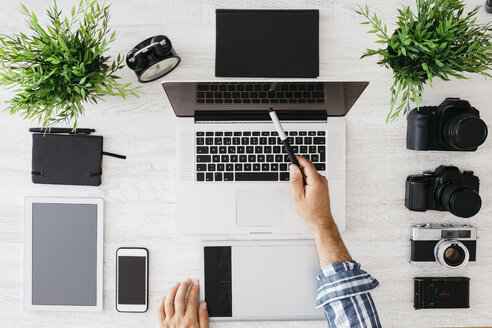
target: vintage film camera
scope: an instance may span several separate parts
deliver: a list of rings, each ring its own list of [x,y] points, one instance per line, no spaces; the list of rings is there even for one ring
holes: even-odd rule
[[[469,261],[475,262],[476,258],[476,251],[477,229],[474,227],[466,224],[462,225],[444,224],[432,224],[429,223],[421,225],[415,225],[411,227],[411,252],[410,263],[425,262],[435,262],[451,269],[458,269],[466,266]]]
[[[469,289],[470,279],[466,277],[416,277],[414,280],[414,308],[417,309],[440,308],[469,308]]]

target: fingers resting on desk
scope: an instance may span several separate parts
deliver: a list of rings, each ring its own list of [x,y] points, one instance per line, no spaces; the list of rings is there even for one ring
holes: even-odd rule
[[[199,307],[197,306],[199,294],[199,284],[198,280],[192,282],[190,279],[185,281],[172,287],[167,295],[161,300],[158,313],[159,313],[160,324],[161,328],[209,328],[209,319],[206,302],[201,302]],[[188,293],[188,299],[185,298]]]

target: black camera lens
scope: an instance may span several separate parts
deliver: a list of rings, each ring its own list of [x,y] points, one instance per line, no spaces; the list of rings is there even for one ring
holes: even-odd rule
[[[478,213],[481,207],[481,199],[478,193],[471,189],[463,187],[459,189],[451,196],[450,201],[450,211],[454,214],[460,217],[468,218],[473,216]]]
[[[474,190],[468,187],[456,184],[450,184],[446,186],[443,186],[442,190],[441,199],[441,204],[444,209],[449,211],[453,214],[459,217],[468,218],[473,216],[478,213],[480,209],[482,204],[480,195]]]
[[[474,149],[482,144],[486,140],[488,132],[487,126],[478,116],[468,114],[464,115],[461,115],[454,117],[448,121],[445,125],[443,133],[444,138],[449,145],[458,150],[469,150]]]

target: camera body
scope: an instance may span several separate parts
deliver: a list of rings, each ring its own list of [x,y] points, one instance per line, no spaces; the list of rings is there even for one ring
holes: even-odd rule
[[[424,211],[429,210],[448,211],[457,216],[467,218],[472,216],[478,213],[481,207],[482,202],[479,194],[479,178],[474,175],[473,171],[464,171],[461,173],[457,167],[440,165],[435,171],[426,171],[422,174],[408,176],[406,180],[405,201],[405,206],[412,211]]]
[[[414,309],[433,308],[469,308],[469,291],[470,279],[467,277],[416,277],[414,280]]]
[[[478,147],[486,140],[488,132],[487,125],[480,119],[478,110],[470,105],[468,101],[457,98],[447,98],[438,106],[426,106],[414,109],[407,115],[407,148],[415,150],[467,151],[476,151]]]
[[[475,227],[466,224],[462,225],[444,224],[428,224],[417,225],[411,226],[411,249],[410,262],[414,264],[418,262],[436,262],[448,268],[457,269],[464,267],[469,261],[476,262],[476,252],[477,230]]]

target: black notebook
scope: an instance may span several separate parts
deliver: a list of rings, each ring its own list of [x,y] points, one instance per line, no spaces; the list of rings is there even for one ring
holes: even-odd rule
[[[319,76],[319,10],[239,10],[217,9],[216,14],[216,76],[223,77],[252,77],[313,78]]]
[[[33,133],[32,164],[32,182],[42,184],[84,185],[97,186],[101,185],[102,167],[102,156],[107,155],[122,158],[126,157],[124,156],[103,152],[103,137],[99,136],[89,135],[85,133],[79,134],[72,134],[70,129],[53,129],[49,132]],[[40,129],[30,129],[31,133]],[[89,133],[95,131],[91,129]]]

